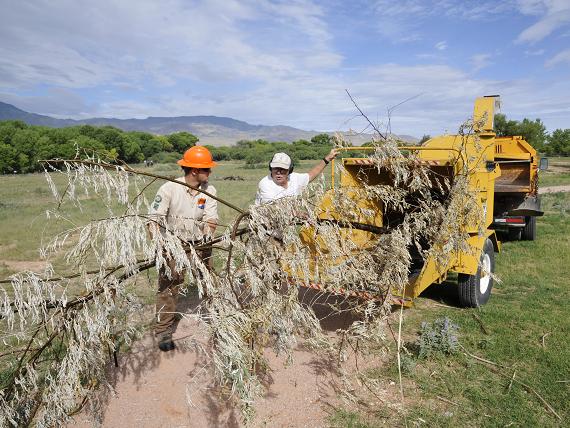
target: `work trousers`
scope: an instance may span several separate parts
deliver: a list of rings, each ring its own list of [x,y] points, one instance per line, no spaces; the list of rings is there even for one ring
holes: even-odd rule
[[[171,258],[167,256],[167,266],[160,269],[158,276],[158,288],[156,300],[156,315],[155,334],[160,337],[173,334],[176,322],[180,317],[177,311],[177,298],[180,294],[180,285],[184,282],[186,270],[178,271],[175,270],[175,261]],[[210,271],[212,262],[212,249],[206,249],[197,252],[199,256],[204,262],[207,267]],[[170,272],[170,279],[167,274],[167,268]]]

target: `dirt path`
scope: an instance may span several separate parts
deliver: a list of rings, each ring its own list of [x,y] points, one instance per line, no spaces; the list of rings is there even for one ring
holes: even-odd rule
[[[570,192],[570,185],[562,185],[558,186],[552,186],[539,188],[539,194],[553,193],[566,192]]]
[[[213,384],[213,375],[206,365],[208,345],[204,339],[207,335],[203,326],[193,319],[185,318],[180,323],[174,337],[177,347],[175,351],[164,353],[159,351],[152,335],[148,334],[127,353],[119,354],[119,368],[109,367],[108,378],[116,393],[104,392],[100,393],[100,421],[102,427],[242,427],[240,412],[222,398]],[[327,417],[339,404],[338,392],[341,387],[340,373],[336,364],[319,358],[300,343],[293,352],[294,362],[286,366],[284,357],[276,357],[271,351],[267,352],[270,367],[263,381],[267,392],[255,405],[256,415],[252,427],[318,427],[327,426]],[[353,321],[344,315],[336,319],[328,319],[322,326],[332,334],[339,327],[348,325]],[[76,417],[72,426],[87,427],[92,426],[94,419],[92,415],[85,411]],[[387,396],[397,397],[396,386],[388,384]],[[342,368],[349,371],[354,370],[354,362],[350,362]]]
[[[6,266],[7,268],[16,272],[29,271],[39,273],[44,272],[47,265],[46,261],[24,261],[10,260],[0,259],[0,265]]]

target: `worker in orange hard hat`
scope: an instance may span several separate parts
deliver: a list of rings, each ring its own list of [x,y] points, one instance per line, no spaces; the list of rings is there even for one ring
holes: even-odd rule
[[[150,213],[154,218],[155,222],[151,228],[151,232],[153,236],[160,231],[164,235],[175,236],[188,245],[197,245],[206,241],[212,237],[217,225],[218,219],[217,201],[209,195],[216,196],[216,190],[208,181],[212,169],[216,165],[209,150],[202,146],[193,146],[186,151],[181,159],[177,163],[183,168],[184,176],[176,180],[208,193],[204,193],[173,182],[167,182],[160,187],[151,205]],[[185,271],[175,271],[175,262],[172,257],[166,254],[168,266],[159,269],[158,288],[156,307],[156,321],[155,332],[160,350],[169,351],[175,348],[172,338],[179,315],[176,311],[176,302],[180,286],[184,281]],[[199,254],[208,269],[211,265],[212,249],[199,251]]]
[[[181,167],[200,168],[207,169],[215,167],[217,164],[213,160],[212,156],[210,152],[206,147],[200,146],[193,146],[185,152],[182,159],[177,162]]]

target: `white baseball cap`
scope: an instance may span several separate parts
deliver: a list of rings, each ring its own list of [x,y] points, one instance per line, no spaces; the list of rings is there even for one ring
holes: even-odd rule
[[[290,156],[285,153],[279,152],[274,155],[270,163],[270,168],[278,168],[289,169],[292,163]]]

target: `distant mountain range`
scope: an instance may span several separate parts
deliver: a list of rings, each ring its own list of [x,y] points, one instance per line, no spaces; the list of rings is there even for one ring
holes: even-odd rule
[[[226,117],[208,116],[149,117],[145,119],[92,118],[80,120],[68,119],[59,119],[24,111],[10,104],[0,102],[0,120],[20,120],[28,124],[52,127],[64,127],[85,124],[96,126],[109,125],[127,131],[142,131],[160,135],[183,131],[189,132],[197,136],[202,144],[221,145],[230,145],[240,140],[264,139],[270,141],[281,141],[290,142],[302,139],[310,140],[314,136],[322,132],[301,130],[293,127],[280,125],[274,126],[256,125]],[[370,140],[372,136],[367,134],[351,135],[345,132],[345,137],[355,145],[359,145]],[[405,135],[400,138],[411,143],[418,142],[417,138]]]

